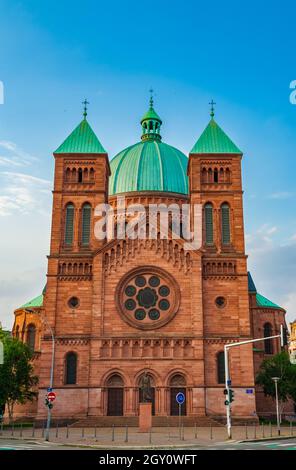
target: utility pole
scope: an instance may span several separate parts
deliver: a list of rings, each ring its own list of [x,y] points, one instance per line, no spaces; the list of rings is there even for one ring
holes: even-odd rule
[[[231,409],[232,393],[233,393],[230,389],[231,382],[229,369],[228,352],[230,348],[252,343],[266,340],[276,338],[280,338],[281,342],[281,347],[285,346],[284,345],[284,333],[283,325],[280,326],[280,334],[268,337],[259,338],[251,340],[248,340],[224,345],[225,374],[225,386],[227,391],[225,404],[226,408],[227,428],[228,439],[231,439],[232,435],[231,424]],[[278,432],[280,432],[279,425],[278,426]],[[276,394],[277,392],[277,383],[276,385]]]
[[[278,377],[272,377],[272,381],[273,380],[275,384],[276,400],[276,404],[277,422],[277,428],[278,436],[280,436],[280,427],[279,410],[278,393],[278,381],[281,379]]]

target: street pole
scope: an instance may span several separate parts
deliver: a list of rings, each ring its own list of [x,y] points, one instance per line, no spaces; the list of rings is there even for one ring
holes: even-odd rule
[[[273,377],[272,380],[274,381],[275,385],[276,400],[276,404],[277,422],[277,428],[278,436],[280,436],[280,426],[279,411],[278,394],[278,381],[281,379],[278,377]]]
[[[55,347],[55,340],[52,328],[51,327],[46,320],[45,316],[43,319],[45,324],[48,328],[50,332],[52,341],[52,348],[51,361],[50,380],[50,384],[49,386],[52,390],[53,386],[53,377],[54,367]],[[48,405],[47,422],[46,428],[45,439],[47,441],[49,441],[49,434],[51,419],[51,409]]]
[[[231,343],[224,346],[225,375],[225,384],[227,392],[226,409],[227,426],[227,430],[228,438],[231,439],[232,432],[231,429],[231,417],[230,394],[230,381],[229,372],[228,355],[228,351],[230,348],[257,342],[275,338],[280,338],[281,347],[283,347],[284,343],[283,324],[280,327],[280,334],[272,336],[243,341],[241,342]],[[277,408],[278,430],[278,434],[280,435],[279,419],[278,406],[278,399],[277,401]],[[277,382],[276,384],[276,395],[277,393]]]
[[[231,427],[231,412],[229,392],[230,386],[229,387],[230,382],[229,371],[228,354],[228,350],[227,346],[224,346],[225,367],[225,387],[227,391],[226,399],[228,404],[226,406],[227,427],[228,440],[229,438],[230,440],[232,436]]]

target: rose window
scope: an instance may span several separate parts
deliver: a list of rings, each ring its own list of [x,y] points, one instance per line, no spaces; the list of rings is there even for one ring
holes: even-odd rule
[[[180,300],[180,293],[176,282],[171,275],[160,269],[152,268],[150,273],[148,269],[141,269],[131,272],[122,279],[118,286],[116,296],[118,308],[125,321],[132,325],[142,329],[148,329],[157,328],[168,322],[175,314],[178,308]]]

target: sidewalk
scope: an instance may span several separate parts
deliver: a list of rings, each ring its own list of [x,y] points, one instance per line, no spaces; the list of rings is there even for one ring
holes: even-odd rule
[[[178,448],[208,445],[227,441],[226,427],[215,427],[211,428],[203,427],[198,428],[184,427],[181,431],[181,436],[179,428],[171,428],[165,427],[157,428],[153,428],[151,433],[140,433],[136,427],[124,428],[125,427],[105,428],[52,428],[50,432],[50,442],[76,446],[91,446],[102,449],[129,448]],[[264,439],[277,438],[277,432],[276,426],[270,428],[270,426],[237,426],[232,428],[232,441],[251,441]],[[0,437],[8,439],[12,437],[30,440],[44,441],[43,429],[22,428],[4,429]],[[281,427],[281,438],[291,436],[293,431],[296,439],[296,429],[292,429],[288,427]]]

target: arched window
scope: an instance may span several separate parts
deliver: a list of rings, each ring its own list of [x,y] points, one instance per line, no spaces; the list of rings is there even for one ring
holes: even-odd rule
[[[265,354],[273,354],[273,349],[272,340],[270,339],[268,339],[264,341],[264,346]],[[264,326],[264,336],[265,338],[271,336],[272,336],[272,327],[270,323],[265,323]]]
[[[82,222],[81,241],[82,245],[86,246],[89,245],[90,237],[90,232],[91,212],[91,205],[87,203],[83,205],[82,212]]]
[[[214,170],[214,183],[218,183],[218,170],[216,167]]]
[[[65,373],[65,383],[70,385],[71,384],[76,384],[77,376],[77,354],[73,352],[69,352],[66,356],[66,360],[65,367],[66,368]]]
[[[27,333],[26,342],[29,347],[33,352],[35,348],[36,328],[34,324],[33,324],[29,324],[27,328]]]
[[[65,241],[65,245],[72,245],[73,241],[74,223],[74,206],[71,202],[66,206],[65,223],[65,235],[64,239]]]
[[[224,384],[225,382],[225,363],[224,352],[222,351],[217,354],[217,376],[218,384]]]
[[[222,244],[229,244],[230,242],[230,209],[228,204],[224,203],[221,207],[221,228],[222,240]]]
[[[209,245],[213,244],[213,208],[212,204],[208,203],[205,206],[204,212],[205,222],[205,240],[207,245]]]

